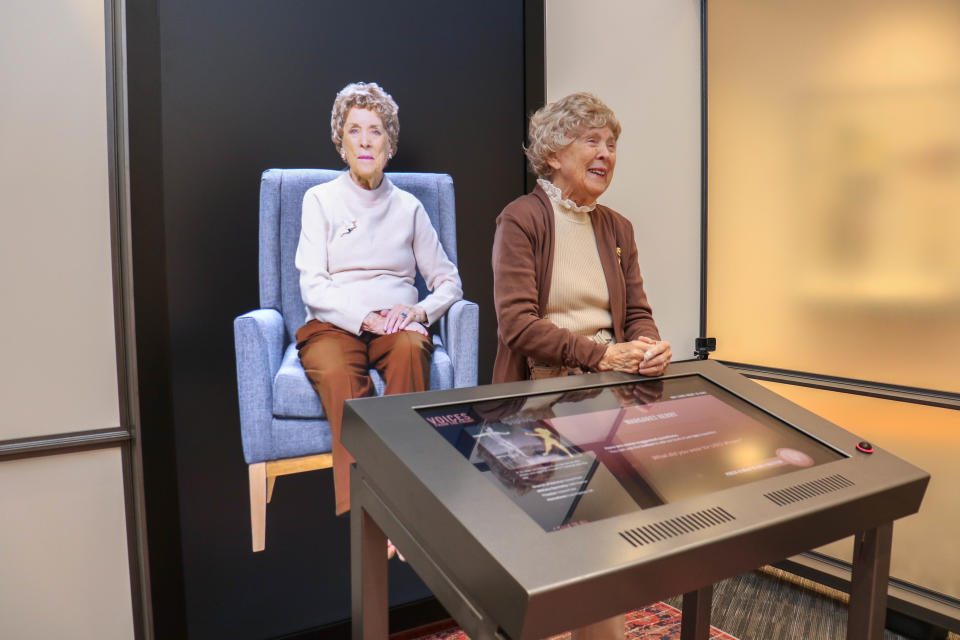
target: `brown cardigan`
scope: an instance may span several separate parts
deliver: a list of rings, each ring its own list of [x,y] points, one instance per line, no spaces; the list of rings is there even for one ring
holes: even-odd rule
[[[547,195],[538,185],[534,191],[511,202],[498,217],[492,255],[494,279],[494,301],[498,322],[498,348],[493,373],[493,383],[528,379],[527,357],[551,364],[595,370],[607,347],[558,327],[541,316],[549,298],[554,246],[554,212]],[[660,339],[644,290],[632,225],[625,217],[599,204],[590,215],[609,292],[614,334],[618,343],[642,336]]]

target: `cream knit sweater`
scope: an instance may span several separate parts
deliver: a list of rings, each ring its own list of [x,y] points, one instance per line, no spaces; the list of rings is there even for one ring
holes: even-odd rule
[[[434,323],[462,294],[461,280],[456,268],[447,257],[421,203],[411,194],[397,188],[385,176],[377,189],[365,190],[355,184],[346,172],[335,180],[313,187],[304,196],[302,212],[302,228],[295,260],[300,276],[301,295],[306,307],[307,320],[315,319],[331,323],[359,335],[364,317],[371,311],[388,309],[395,304],[418,305],[426,311],[428,323]],[[414,278],[418,267],[431,293],[419,301]]]
[[[612,327],[608,290],[589,213],[557,197],[556,189],[549,190],[545,188],[553,206],[555,225],[555,244],[549,297],[544,317],[560,328],[565,328],[578,335],[593,337],[598,331]]]

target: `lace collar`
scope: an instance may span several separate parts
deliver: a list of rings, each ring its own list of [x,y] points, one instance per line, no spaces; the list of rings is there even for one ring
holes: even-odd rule
[[[541,178],[537,180],[538,185],[544,190],[551,202],[555,204],[565,211],[577,214],[586,214],[592,212],[596,207],[596,203],[588,205],[579,206],[571,200],[562,198],[561,189],[549,181]]]

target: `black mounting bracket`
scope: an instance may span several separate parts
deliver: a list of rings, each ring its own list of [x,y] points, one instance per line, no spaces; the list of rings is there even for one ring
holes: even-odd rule
[[[709,353],[715,351],[716,347],[716,339],[712,337],[699,337],[695,339],[695,355],[697,359],[704,360],[709,357]]]

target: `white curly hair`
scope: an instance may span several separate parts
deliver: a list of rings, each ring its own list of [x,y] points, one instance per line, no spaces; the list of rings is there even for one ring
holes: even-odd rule
[[[609,127],[616,140],[620,136],[621,126],[614,112],[594,94],[586,92],[578,92],[549,103],[536,111],[530,119],[528,132],[529,144],[524,150],[532,171],[539,177],[549,180],[555,171],[548,163],[548,158],[568,145],[585,129]]]
[[[395,154],[397,149],[399,133],[398,106],[390,94],[376,83],[355,82],[347,85],[336,95],[331,114],[331,137],[338,153],[342,153],[342,146],[344,122],[351,108],[358,107],[373,110],[380,116],[390,145],[389,151],[391,155]]]

